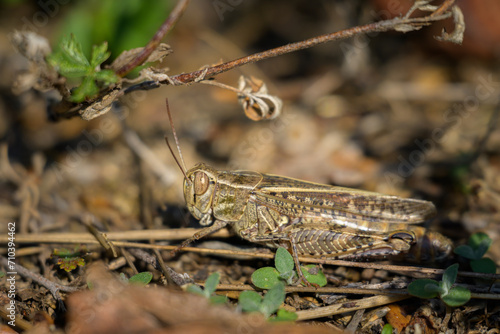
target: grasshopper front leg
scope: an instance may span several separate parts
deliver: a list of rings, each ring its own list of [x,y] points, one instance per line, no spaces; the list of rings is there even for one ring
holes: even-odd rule
[[[216,220],[215,221],[212,225],[202,229],[194,234],[192,237],[186,240],[179,246],[173,250],[171,252],[171,256],[174,256],[178,251],[187,246],[191,243],[202,238],[215,232],[225,227],[230,223],[226,221]]]

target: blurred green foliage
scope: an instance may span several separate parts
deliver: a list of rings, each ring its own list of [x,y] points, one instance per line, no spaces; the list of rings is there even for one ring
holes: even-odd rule
[[[75,35],[82,46],[85,53],[91,50],[92,46],[107,41],[112,59],[116,58],[122,51],[143,46],[147,43],[168,16],[173,6],[172,1],[168,0],[159,1],[137,0],[107,1],[97,0],[76,1],[65,15],[58,30],[60,34],[57,38],[58,43],[65,36],[71,33]],[[85,54],[89,58],[90,54]]]

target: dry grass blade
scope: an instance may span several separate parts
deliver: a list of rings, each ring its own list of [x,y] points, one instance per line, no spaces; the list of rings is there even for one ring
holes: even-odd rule
[[[395,295],[397,296],[376,296],[354,301],[350,301],[331,305],[310,310],[297,311],[298,318],[296,320],[301,321],[325,317],[337,314],[345,313],[384,305],[389,304],[409,298],[408,296]]]

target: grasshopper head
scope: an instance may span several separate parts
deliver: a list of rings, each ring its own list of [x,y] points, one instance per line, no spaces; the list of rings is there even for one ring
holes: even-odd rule
[[[187,207],[196,219],[200,219],[210,211],[211,206],[218,175],[218,171],[213,168],[202,163],[199,163],[192,168],[186,173],[187,179],[185,179],[183,189]]]

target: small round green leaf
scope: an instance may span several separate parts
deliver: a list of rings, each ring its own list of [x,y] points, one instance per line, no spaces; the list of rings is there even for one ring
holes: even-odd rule
[[[392,334],[393,332],[393,326],[391,324],[387,323],[388,324],[385,324],[382,330],[381,334]]]
[[[475,259],[476,255],[474,249],[472,249],[472,247],[468,245],[459,245],[461,246],[457,246],[454,250],[454,253],[463,257],[467,259]]]
[[[488,240],[484,243],[491,245],[492,240],[491,239],[487,234],[482,232],[479,232],[472,235],[471,235],[468,241],[468,245],[472,247],[473,249],[477,249],[481,243],[485,240]]]
[[[285,248],[281,247],[279,247],[276,252],[275,259],[275,266],[277,270],[281,273],[291,272],[294,268],[294,261],[292,256]]]
[[[262,300],[262,298],[260,294],[254,291],[243,291],[240,295],[238,300],[238,304],[244,312],[252,312],[259,311]]]
[[[279,274],[279,277],[280,279],[285,281],[287,285],[291,285],[292,284],[295,277],[297,277],[297,276],[294,270],[287,272],[283,272]]]
[[[311,265],[301,266],[301,268],[304,275],[304,276],[309,283],[317,284],[321,287],[325,286],[327,284],[327,280],[323,272],[319,268],[319,267],[313,264],[309,264]]]
[[[438,292],[434,291],[429,291],[429,288],[425,289],[427,285],[435,285],[438,289],[440,284],[436,281],[431,279],[417,279],[409,284],[408,289],[409,294],[417,297],[424,298],[434,298],[438,296]]]
[[[455,282],[458,272],[459,265],[457,263],[448,267],[443,274],[441,287],[443,288],[444,292],[444,294],[447,294],[451,287]]]
[[[268,317],[272,314],[277,311],[281,304],[284,302],[286,293],[285,292],[285,286],[282,282],[278,282],[278,283],[268,290],[264,296],[260,307],[260,311],[267,317]]]
[[[279,309],[278,309],[276,317],[268,319],[271,321],[295,321],[298,317],[298,316],[295,312],[286,310],[287,309],[281,308]]]
[[[457,307],[463,305],[469,301],[471,297],[471,292],[467,289],[463,287],[457,286],[455,286],[449,290],[449,293],[441,298],[448,306],[453,307]]]
[[[256,286],[262,289],[268,289],[280,282],[279,277],[279,272],[275,268],[271,267],[264,267],[260,268],[253,273],[251,277],[252,283]]]
[[[220,275],[218,272],[214,272],[206,279],[205,286],[205,292],[208,298],[213,292],[215,292],[220,279]]]
[[[438,284],[429,284],[425,285],[424,290],[429,293],[436,293],[441,296],[447,294],[448,292],[449,291],[443,288],[443,284],[442,282],[438,282]]]
[[[475,250],[475,259],[479,259],[483,257],[490,247],[492,243],[492,240],[489,238],[485,239],[483,239]]]
[[[495,274],[496,272],[496,266],[495,262],[491,259],[487,257],[476,260],[472,260],[470,261],[470,265],[473,271],[478,273],[482,273]]]
[[[133,276],[129,279],[129,283],[140,285],[146,285],[152,280],[153,274],[150,272],[142,272]]]

